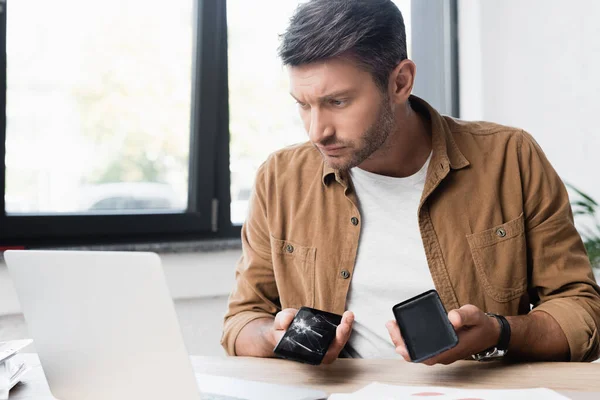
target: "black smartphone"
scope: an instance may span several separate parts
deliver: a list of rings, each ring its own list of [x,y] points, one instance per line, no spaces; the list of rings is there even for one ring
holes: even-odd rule
[[[337,327],[341,322],[342,316],[324,311],[306,307],[301,307],[296,314],[293,320],[283,336],[274,349],[274,353],[283,358],[304,363],[315,365],[319,365],[322,361],[328,349],[335,337]]]
[[[448,318],[447,313],[436,290],[429,290],[394,306],[392,310],[399,327],[412,362],[420,362],[430,358],[454,347],[458,344],[458,336]]]

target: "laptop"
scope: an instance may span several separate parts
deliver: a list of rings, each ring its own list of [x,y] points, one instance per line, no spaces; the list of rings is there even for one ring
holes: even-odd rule
[[[62,400],[129,400],[133,399],[156,400],[173,399],[184,400],[225,399],[326,399],[326,392],[298,387],[247,381],[226,377],[212,377],[208,375],[195,375],[183,341],[172,299],[168,291],[159,256],[155,253],[71,251],[17,251],[5,251],[4,257],[52,394]]]

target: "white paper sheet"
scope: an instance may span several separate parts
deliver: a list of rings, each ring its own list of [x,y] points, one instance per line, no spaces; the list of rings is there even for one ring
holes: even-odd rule
[[[351,394],[333,394],[328,398],[331,400],[352,400],[365,399],[392,400],[417,400],[421,399],[436,400],[529,400],[535,399],[556,400],[564,400],[569,398],[559,394],[552,390],[544,388],[524,389],[471,389],[440,387],[406,386],[398,386],[379,383],[375,382]]]
[[[15,340],[3,342],[0,342],[0,362],[10,357],[15,354],[22,349],[33,342],[31,339],[23,339],[21,340]]]

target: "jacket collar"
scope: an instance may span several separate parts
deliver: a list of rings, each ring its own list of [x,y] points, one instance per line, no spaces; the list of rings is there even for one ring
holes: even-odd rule
[[[433,171],[437,178],[437,171],[440,170],[445,176],[450,169],[460,169],[469,165],[469,162],[462,153],[454,140],[452,133],[445,120],[431,105],[417,96],[411,95],[409,100],[414,110],[430,120],[431,124],[432,144],[432,156],[428,173],[428,181],[429,179],[429,171]],[[348,187],[348,176],[347,171],[338,170],[330,167],[327,163],[323,162],[322,182],[326,185],[331,181],[330,176],[335,177],[335,180],[346,188]]]

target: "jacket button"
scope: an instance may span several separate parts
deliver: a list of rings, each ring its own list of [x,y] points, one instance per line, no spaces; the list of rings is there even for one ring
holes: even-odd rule
[[[350,276],[350,272],[348,270],[344,269],[343,269],[340,274],[343,279],[348,279]]]
[[[359,222],[358,218],[354,217],[352,217],[351,220],[352,225],[357,226]]]
[[[504,237],[506,236],[506,232],[505,229],[501,228],[498,228],[496,231],[496,235],[500,237]]]
[[[294,251],[294,247],[290,244],[288,244],[285,249],[288,253],[292,253]]]

